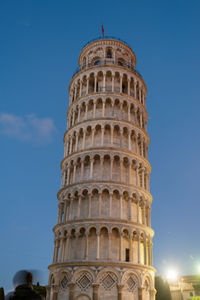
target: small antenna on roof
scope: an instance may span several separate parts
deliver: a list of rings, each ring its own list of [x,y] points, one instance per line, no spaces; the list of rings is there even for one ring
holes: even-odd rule
[[[104,30],[103,23],[101,27],[102,29],[102,37],[104,40]]]

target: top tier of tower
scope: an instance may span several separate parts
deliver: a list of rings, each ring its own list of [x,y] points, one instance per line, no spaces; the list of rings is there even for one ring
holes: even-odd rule
[[[94,41],[87,44],[82,50],[79,57],[79,66],[81,69],[88,66],[98,65],[105,64],[113,64],[130,67],[131,68],[135,68],[136,64],[136,58],[135,54],[131,48],[124,42],[114,39],[99,39]]]

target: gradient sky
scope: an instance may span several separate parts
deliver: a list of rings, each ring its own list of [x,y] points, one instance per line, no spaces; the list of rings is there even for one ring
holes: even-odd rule
[[[171,1],[142,0],[117,1],[98,1],[2,0],[0,4],[0,176],[0,196],[1,200],[0,221],[0,285],[7,290],[12,289],[12,277],[17,270],[25,268],[42,270],[42,283],[47,285],[48,273],[48,265],[52,263],[53,247],[53,236],[52,229],[57,219],[57,201],[56,194],[60,187],[60,165],[63,155],[63,137],[66,127],[66,113],[68,102],[68,93],[67,88],[78,62],[78,56],[85,43],[101,34],[101,23],[104,24],[105,34],[118,37],[126,41],[133,49],[137,57],[137,68],[143,76],[148,88],[147,107],[149,115],[148,130],[150,137],[150,149],[149,158],[152,166],[151,181],[151,192],[154,198],[152,208],[152,226],[155,231],[154,244],[154,265],[159,274],[165,275],[167,269],[173,266],[183,275],[196,273],[196,266],[200,261],[200,199],[199,195],[200,179],[200,132],[200,99],[199,95],[200,77],[200,1],[175,0]]]

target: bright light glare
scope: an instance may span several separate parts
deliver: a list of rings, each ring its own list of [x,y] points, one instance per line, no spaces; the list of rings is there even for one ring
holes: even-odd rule
[[[199,274],[200,272],[200,263],[197,267],[197,270]]]
[[[172,269],[168,271],[167,274],[167,279],[173,281],[177,280],[178,276],[178,272],[177,274],[176,270],[172,270]]]

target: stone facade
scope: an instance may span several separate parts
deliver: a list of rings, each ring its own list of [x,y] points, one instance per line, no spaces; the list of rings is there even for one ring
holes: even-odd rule
[[[94,41],[85,46],[81,52],[79,59],[79,69],[73,77],[69,86],[69,106],[67,114],[67,121],[68,127],[64,137],[64,158],[61,163],[62,177],[62,185],[58,195],[58,215],[57,224],[54,228],[55,240],[54,245],[53,263],[49,267],[50,272],[47,299],[92,300],[155,300],[154,281],[154,269],[152,265],[152,240],[154,232],[151,228],[151,207],[152,197],[149,191],[149,178],[151,169],[148,159],[149,138],[147,133],[146,88],[145,82],[135,68],[136,62],[135,54],[126,43],[112,39],[103,39]]]
[[[182,276],[176,281],[168,281],[171,293],[172,299],[173,300],[190,300],[191,298],[199,296],[200,298],[200,275],[192,275],[188,276]]]

